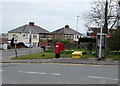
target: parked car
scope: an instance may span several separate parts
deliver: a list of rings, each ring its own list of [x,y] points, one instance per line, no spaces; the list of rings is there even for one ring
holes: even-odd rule
[[[26,48],[30,48],[30,44],[29,43],[25,43]],[[32,43],[31,46],[32,48]]]

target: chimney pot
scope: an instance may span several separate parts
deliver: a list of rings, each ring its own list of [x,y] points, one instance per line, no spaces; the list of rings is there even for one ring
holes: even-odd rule
[[[29,25],[34,26],[34,22],[29,22]]]
[[[65,28],[69,28],[69,25],[65,25]]]

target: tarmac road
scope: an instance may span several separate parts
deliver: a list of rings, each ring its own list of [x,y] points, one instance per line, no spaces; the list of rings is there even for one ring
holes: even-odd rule
[[[3,50],[1,51],[2,55],[2,61],[6,61],[10,59],[11,57],[15,57],[16,56],[15,51],[15,49],[12,49],[8,50]],[[17,49],[17,56],[25,55],[26,54],[30,54],[30,48],[24,48],[22,49]],[[41,51],[40,47],[36,47],[38,48],[31,48],[31,53],[34,53],[41,52]]]
[[[116,65],[93,65],[75,64],[54,64],[50,63],[36,64],[29,64],[31,63],[25,64],[16,64],[11,63],[9,64],[2,64],[2,70],[0,72],[2,72],[2,81],[0,81],[4,84],[118,84],[118,66]]]

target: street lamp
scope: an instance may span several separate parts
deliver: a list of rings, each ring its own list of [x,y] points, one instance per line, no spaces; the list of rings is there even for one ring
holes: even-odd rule
[[[78,32],[78,23],[79,21],[78,20],[79,16],[77,16],[77,24],[76,29]]]
[[[30,49],[29,54],[31,54],[31,29],[29,29],[29,37]]]
[[[15,46],[15,56],[17,59],[17,51],[16,49],[17,45],[16,47],[17,41],[17,36],[14,36],[14,40]]]

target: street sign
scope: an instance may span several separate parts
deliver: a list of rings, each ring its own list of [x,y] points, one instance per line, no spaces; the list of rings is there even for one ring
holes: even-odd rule
[[[107,38],[110,38],[110,35],[106,35]]]

